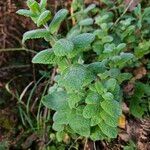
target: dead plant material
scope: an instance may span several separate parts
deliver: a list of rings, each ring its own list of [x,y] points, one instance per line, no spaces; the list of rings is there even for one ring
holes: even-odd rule
[[[136,6],[142,1],[140,0],[132,0],[133,1],[129,8],[129,11],[133,11]],[[128,5],[131,1],[131,0],[124,0],[125,4]]]
[[[136,81],[138,79],[139,79],[143,78],[147,73],[147,69],[146,71],[145,67],[140,67],[136,69],[133,71],[133,72],[135,76]]]
[[[38,139],[36,138],[38,138],[36,134],[33,133],[33,134],[28,137],[22,145],[21,145],[23,149],[27,149],[31,147],[32,143],[36,140]]]
[[[123,90],[126,95],[131,96],[134,94],[134,84],[129,82],[128,84],[123,87]]]
[[[32,24],[32,26],[34,25],[29,22],[29,19],[24,19],[23,17],[19,17],[16,13],[19,7],[21,8],[25,7],[25,2],[20,2],[17,0],[6,0],[4,1],[0,1],[0,49],[11,48],[22,47],[22,43],[21,40],[23,32],[24,32],[28,29],[27,28],[29,29]],[[0,52],[0,66],[3,66],[7,64],[11,57],[11,53]]]
[[[138,150],[149,150],[150,144],[150,119],[148,118],[144,119],[141,119],[131,120],[130,119],[127,125],[127,129],[126,130],[129,136],[129,139],[133,140],[136,144],[137,142],[137,146]]]

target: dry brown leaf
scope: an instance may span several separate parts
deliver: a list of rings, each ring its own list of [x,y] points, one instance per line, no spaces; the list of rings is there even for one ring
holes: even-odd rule
[[[123,141],[128,142],[130,139],[129,135],[125,132],[121,132],[120,134],[119,132],[119,138]]]
[[[129,112],[129,107],[126,105],[127,104],[123,102],[122,105],[122,109],[123,113],[128,114]]]
[[[37,138],[37,135],[33,133],[33,134],[28,137],[22,145],[23,150],[24,149],[28,149]]]
[[[141,67],[136,69],[133,71],[133,72],[135,76],[135,79],[140,79],[144,77],[147,73],[147,69],[146,71],[145,67]]]
[[[70,138],[68,134],[65,134],[64,139],[63,137],[63,141],[65,144],[69,144],[70,142]]]

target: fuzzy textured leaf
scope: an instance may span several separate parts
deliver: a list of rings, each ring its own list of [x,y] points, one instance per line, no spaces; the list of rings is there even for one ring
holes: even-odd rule
[[[102,73],[106,70],[105,62],[96,62],[89,64],[87,67],[87,69],[91,71],[95,74]]]
[[[94,80],[93,74],[86,69],[87,68],[82,65],[75,65],[73,66],[72,66],[68,68],[64,71],[62,80],[63,82],[64,87],[68,90],[74,90],[78,91],[81,90],[82,87],[85,86]]]
[[[44,50],[35,55],[33,59],[32,58],[32,63],[47,64],[52,64],[54,61],[55,56],[52,50],[53,49],[48,49]]]
[[[95,83],[95,87],[97,91],[100,95],[106,92],[107,90],[104,86],[100,81],[98,81]]]
[[[114,100],[111,101],[105,100],[102,102],[101,101],[101,106],[104,110],[106,112],[111,116],[116,118],[120,116],[121,114],[121,107],[119,103],[120,102],[118,102]]]
[[[106,100],[110,101],[114,100],[114,95],[112,93],[108,92],[107,92],[103,94],[102,93],[102,97]]]
[[[41,25],[45,25],[47,22],[48,21],[50,20],[51,16],[51,12],[48,10],[47,10],[42,13],[41,14],[38,19],[37,22],[37,26],[40,27]]]
[[[76,93],[71,93],[69,94],[68,95],[68,102],[69,106],[71,109],[76,107],[74,106],[83,98],[81,96]]]
[[[64,20],[66,17],[68,13],[68,10],[64,9],[62,9],[58,11],[55,15],[52,21],[49,26],[50,31],[52,34],[58,31],[59,28],[61,24]]]
[[[87,104],[89,105],[86,105],[83,111],[83,117],[86,118],[91,118],[97,114],[98,112],[99,114],[99,106],[97,105],[91,104]]]
[[[47,4],[47,0],[41,0],[40,2],[40,6],[41,10],[45,9]]]
[[[70,109],[64,109],[66,110],[62,110],[55,112],[55,113],[53,117],[53,121],[57,123],[58,124],[68,124],[69,123],[68,114],[72,112],[71,111]]]
[[[80,34],[70,39],[74,44],[76,50],[79,49],[83,50],[87,48],[89,45],[90,44],[94,41],[95,37],[92,33],[82,33],[84,34]]]
[[[65,92],[63,91],[57,91],[55,92],[54,92],[45,96],[43,99],[42,103],[47,107],[50,109],[57,110],[61,110],[65,108],[66,106],[67,108],[67,96]]]
[[[85,100],[86,103],[89,104],[97,104],[101,99],[100,95],[98,93],[90,91],[87,95],[86,99]]]
[[[24,33],[22,42],[24,43],[26,40],[33,39],[44,38],[50,36],[50,33],[45,29],[35,29],[37,30],[26,31],[28,32]]]
[[[86,119],[81,115],[83,114],[78,114],[74,113],[74,115],[73,113],[70,119],[70,123],[69,124],[70,126],[74,131],[82,136],[89,137],[90,135],[90,120]]]
[[[38,2],[37,2],[34,0],[27,0],[27,4],[30,9],[33,13],[39,13],[40,12],[40,8]]]
[[[21,9],[16,12],[16,13],[20,15],[22,15],[26,17],[35,17],[36,15],[29,10],[23,9]]]
[[[54,130],[59,132],[64,130],[64,125],[60,124],[58,124],[54,122],[52,126],[52,127]]]
[[[93,24],[93,19],[91,18],[87,18],[85,19],[80,21],[79,24],[81,26],[88,26]]]
[[[93,126],[90,137],[93,141],[102,140],[105,138],[106,138],[106,136],[101,130],[98,126],[94,127]]]
[[[103,119],[106,124],[112,127],[117,127],[118,123],[118,119],[119,121],[118,117],[116,118],[113,117],[108,114],[104,111],[101,111],[100,114],[101,118]]]
[[[109,91],[113,92],[117,83],[117,80],[113,78],[109,78],[111,79],[107,80],[105,85],[108,91]]]
[[[66,39],[61,39],[57,41],[53,47],[54,52],[56,56],[63,56],[67,55],[73,51],[74,47],[73,43],[70,41]]]
[[[118,133],[116,126],[115,128],[108,125],[103,121],[101,122],[100,122],[99,126],[102,132],[110,138],[116,138]]]

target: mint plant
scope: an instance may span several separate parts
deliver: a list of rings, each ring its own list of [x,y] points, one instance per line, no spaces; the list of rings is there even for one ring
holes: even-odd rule
[[[43,0],[39,3],[34,0],[27,0],[27,5],[30,10],[18,10],[18,14],[31,18],[36,25],[41,28],[26,32],[23,36],[23,43],[30,39],[44,38],[48,42],[50,43],[50,48],[40,52],[33,58],[32,63],[49,64],[58,69],[55,78],[55,83],[49,90],[48,94],[43,99],[43,104],[50,109],[55,111],[53,118],[53,129],[57,131],[57,135],[61,135],[65,133],[73,134],[77,134],[84,137],[89,138],[95,141],[105,139],[116,138],[118,133],[118,120],[122,113],[121,105],[123,97],[121,87],[122,82],[131,78],[133,76],[129,73],[122,73],[122,69],[127,66],[128,66],[136,60],[134,55],[129,50],[127,53],[127,44],[132,44],[136,41],[133,37],[135,28],[135,25],[132,25],[132,19],[126,19],[120,21],[117,29],[114,29],[113,19],[114,15],[111,11],[105,10],[101,11],[93,4],[85,8],[81,2],[80,5],[75,5],[75,1],[73,1],[72,7],[78,11],[71,15],[70,15],[67,9],[60,9],[53,17],[51,11],[46,9],[47,0]],[[69,23],[70,29],[66,35],[59,33],[59,29],[63,21],[68,18],[69,19],[74,18],[76,22],[73,28]],[[143,53],[139,47],[144,47],[141,42],[135,50],[135,55],[139,58],[148,52]],[[140,22],[137,26],[141,27]],[[95,17],[92,17],[93,13]],[[149,48],[149,43],[147,43],[147,44]]]

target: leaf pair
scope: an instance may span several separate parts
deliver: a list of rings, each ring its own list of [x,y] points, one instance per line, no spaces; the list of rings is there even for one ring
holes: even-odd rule
[[[75,50],[75,54],[78,47],[78,50],[84,49],[85,48],[92,42],[94,38],[93,34],[89,33],[85,33],[83,34],[78,35],[71,39],[70,40],[66,39],[61,39],[56,42],[52,48],[53,49],[45,50],[44,50],[40,52],[33,58],[32,62],[35,63],[48,64],[57,63],[57,57],[61,57],[65,56],[70,57],[72,54],[73,52],[73,55]],[[24,34],[24,36],[23,41],[24,41],[31,38],[38,38],[40,37],[45,38],[49,36],[49,32],[46,31],[48,30],[43,29],[39,29],[36,31],[30,31]],[[82,39],[82,43],[84,43],[85,44],[81,44],[81,37]],[[59,59],[58,61],[60,61]]]
[[[90,33],[83,33],[69,39],[61,39],[57,41],[53,47],[54,52],[56,56],[63,56],[67,55],[69,57],[73,57],[80,52],[81,52],[87,48],[93,41],[94,39],[94,35]]]

